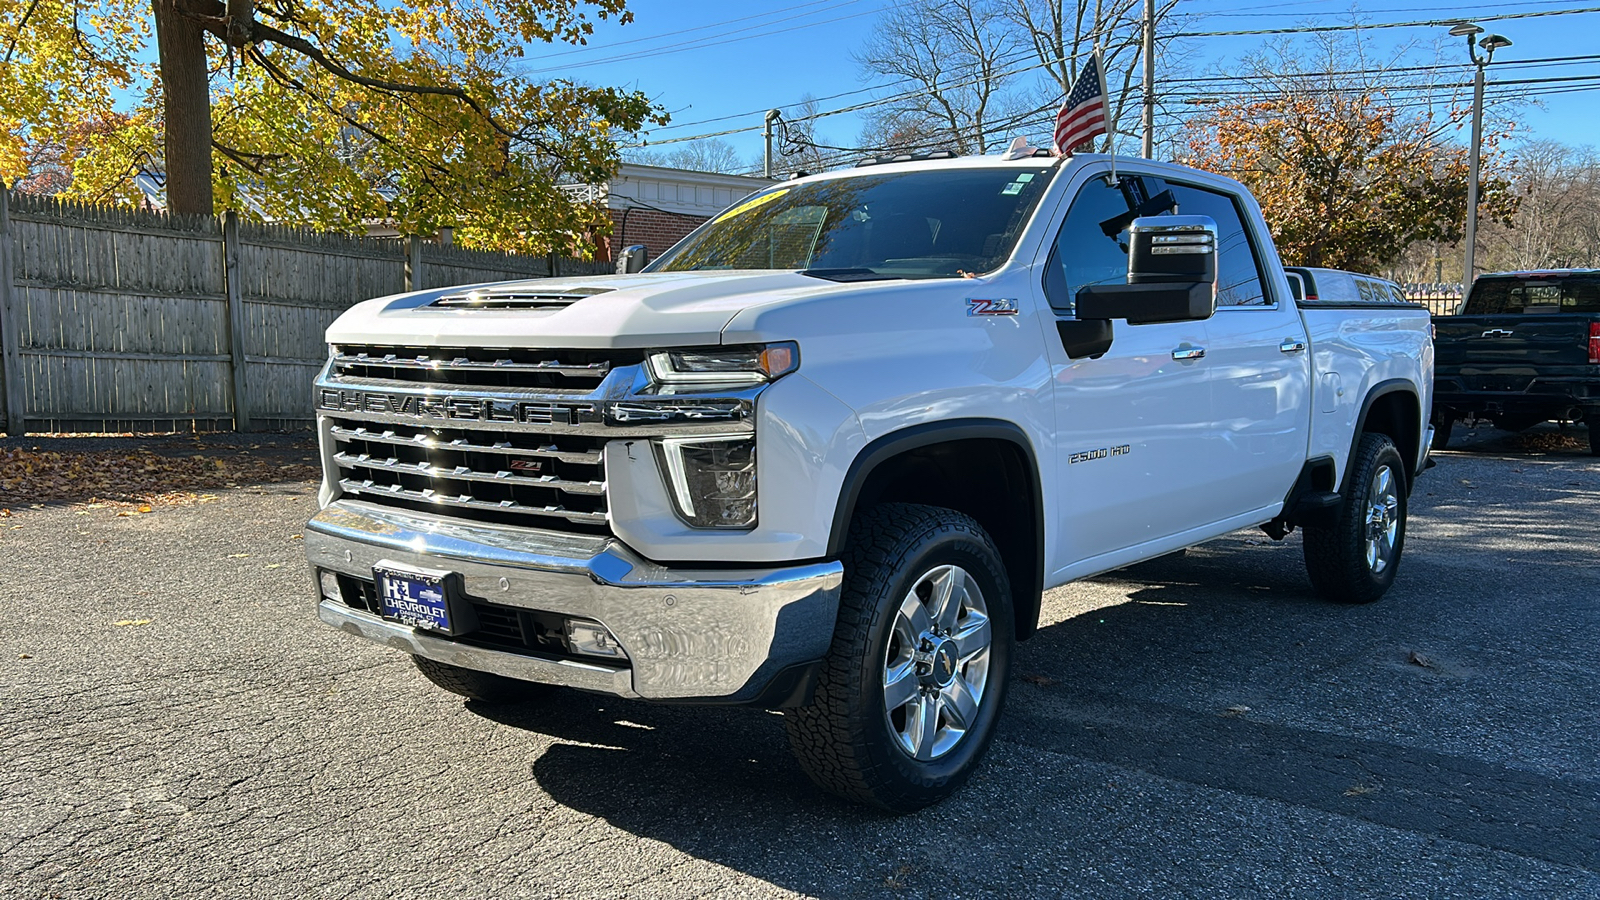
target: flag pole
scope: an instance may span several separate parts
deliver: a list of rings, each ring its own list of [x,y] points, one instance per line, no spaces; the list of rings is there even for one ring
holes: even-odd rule
[[[1096,44],[1093,51],[1093,56],[1100,83],[1101,98],[1104,106],[1107,143],[1113,187],[1117,184],[1115,150],[1115,127],[1114,117],[1110,108],[1110,96],[1107,90],[1105,74],[1100,46]]]

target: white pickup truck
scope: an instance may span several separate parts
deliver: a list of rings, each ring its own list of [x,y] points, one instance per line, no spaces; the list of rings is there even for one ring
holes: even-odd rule
[[[718,215],[638,274],[489,284],[379,298],[353,307],[328,330],[332,357],[314,386],[325,481],[305,542],[325,623],[407,653],[435,684],[480,701],[528,697],[539,683],[661,702],[759,705],[782,710],[801,766],[828,791],[898,812],[927,806],[958,788],[984,755],[1003,704],[1014,644],[1036,631],[1042,591],[1257,525],[1277,539],[1300,526],[1311,587],[1332,601],[1372,602],[1393,583],[1404,546],[1407,494],[1428,462],[1432,352],[1429,317],[1422,308],[1296,304],[1256,202],[1236,181],[1149,160],[903,157],[773,184]]]

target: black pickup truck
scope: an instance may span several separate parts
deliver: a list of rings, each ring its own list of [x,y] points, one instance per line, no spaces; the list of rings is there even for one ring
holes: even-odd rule
[[[1497,273],[1478,277],[1459,315],[1436,317],[1434,417],[1436,449],[1446,445],[1453,422],[1464,417],[1489,419],[1502,429],[1519,431],[1548,420],[1588,421],[1591,452],[1600,456],[1600,268]]]

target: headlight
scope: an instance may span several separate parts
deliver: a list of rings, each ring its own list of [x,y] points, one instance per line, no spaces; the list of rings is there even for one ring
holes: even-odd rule
[[[772,344],[738,347],[718,347],[660,351],[651,353],[648,358],[650,371],[654,381],[661,384],[698,386],[758,384],[774,380],[798,368],[799,362],[798,345],[792,341]]]
[[[689,524],[696,527],[748,528],[755,526],[757,495],[754,436],[741,435],[732,437],[688,437],[663,439],[656,443],[666,473],[673,501],[679,515]]]

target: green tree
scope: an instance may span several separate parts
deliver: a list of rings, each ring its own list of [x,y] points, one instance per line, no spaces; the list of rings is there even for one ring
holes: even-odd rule
[[[528,45],[584,42],[596,19],[632,20],[620,0],[98,0],[92,5],[65,0],[0,0],[0,42],[6,61],[0,79],[0,177],[26,177],[42,146],[61,149],[48,157],[71,167],[70,195],[131,198],[129,175],[142,165],[164,172],[169,208],[177,212],[256,211],[275,220],[355,231],[368,219],[387,219],[403,230],[425,233],[449,224],[463,243],[541,251],[573,244],[581,233],[604,225],[602,212],[572,200],[558,184],[602,182],[616,170],[618,139],[665,118],[642,94],[560,80],[541,82],[515,74]]]

